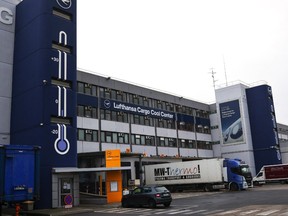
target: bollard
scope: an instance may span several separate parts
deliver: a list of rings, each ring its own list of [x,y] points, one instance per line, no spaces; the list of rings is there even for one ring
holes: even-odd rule
[[[17,203],[15,206],[15,216],[19,216],[20,215],[19,212],[20,214],[20,209],[21,209],[19,204]]]

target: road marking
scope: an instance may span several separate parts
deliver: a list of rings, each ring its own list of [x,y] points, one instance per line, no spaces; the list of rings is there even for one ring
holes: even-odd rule
[[[228,215],[236,213],[240,211],[241,210],[237,209],[235,210],[225,211],[221,213],[216,214],[218,215]]]
[[[271,210],[257,214],[257,216],[266,216],[274,213],[280,211],[278,210]]]
[[[154,213],[155,215],[162,214],[168,214],[172,213],[176,211],[179,211],[179,209],[175,209],[169,210],[168,211],[164,209],[158,212]]]
[[[247,211],[240,213],[241,216],[243,215],[247,215],[261,211],[257,209],[258,210],[253,210]]]
[[[208,210],[197,210],[195,211],[190,212],[186,213],[183,214],[187,215],[190,215],[199,213],[207,211]]]
[[[167,214],[175,215],[173,214],[178,214],[191,211],[191,209],[185,209],[187,210],[182,210],[170,213]]]
[[[145,212],[152,211],[154,209],[137,209],[134,211],[144,213]]]
[[[223,211],[225,210],[223,210],[219,209],[221,210],[217,210],[209,211],[201,214],[206,215],[215,215],[215,214]]]

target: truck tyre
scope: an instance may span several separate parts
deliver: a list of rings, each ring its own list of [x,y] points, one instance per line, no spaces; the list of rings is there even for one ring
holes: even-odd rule
[[[253,185],[258,186],[260,185],[258,181],[254,181],[253,184]]]
[[[230,190],[233,191],[238,191],[239,189],[238,185],[235,183],[231,183],[230,186]]]
[[[204,192],[211,192],[212,190],[212,185],[208,184],[207,184],[205,185],[204,186]]]
[[[151,208],[155,208],[156,207],[156,203],[155,200],[151,199],[148,201],[148,206]]]

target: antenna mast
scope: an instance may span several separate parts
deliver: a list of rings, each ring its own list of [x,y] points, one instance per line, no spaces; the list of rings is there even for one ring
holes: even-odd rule
[[[228,86],[227,75],[226,71],[226,67],[224,55],[223,54],[223,59],[224,71],[225,75],[226,87]]]
[[[210,72],[212,76],[213,82],[213,87],[215,92],[215,84],[217,80],[215,80],[215,76],[213,76],[217,73],[212,70],[215,68],[211,68],[211,72]]]

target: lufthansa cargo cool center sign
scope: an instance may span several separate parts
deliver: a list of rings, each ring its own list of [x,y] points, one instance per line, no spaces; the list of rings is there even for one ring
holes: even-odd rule
[[[145,107],[133,104],[125,103],[117,101],[105,99],[102,99],[101,102],[101,108],[108,109],[120,112],[125,112],[132,113],[140,115],[148,116],[153,117],[166,119],[170,120],[174,120],[175,118],[175,114],[171,112],[161,110],[152,108]]]

